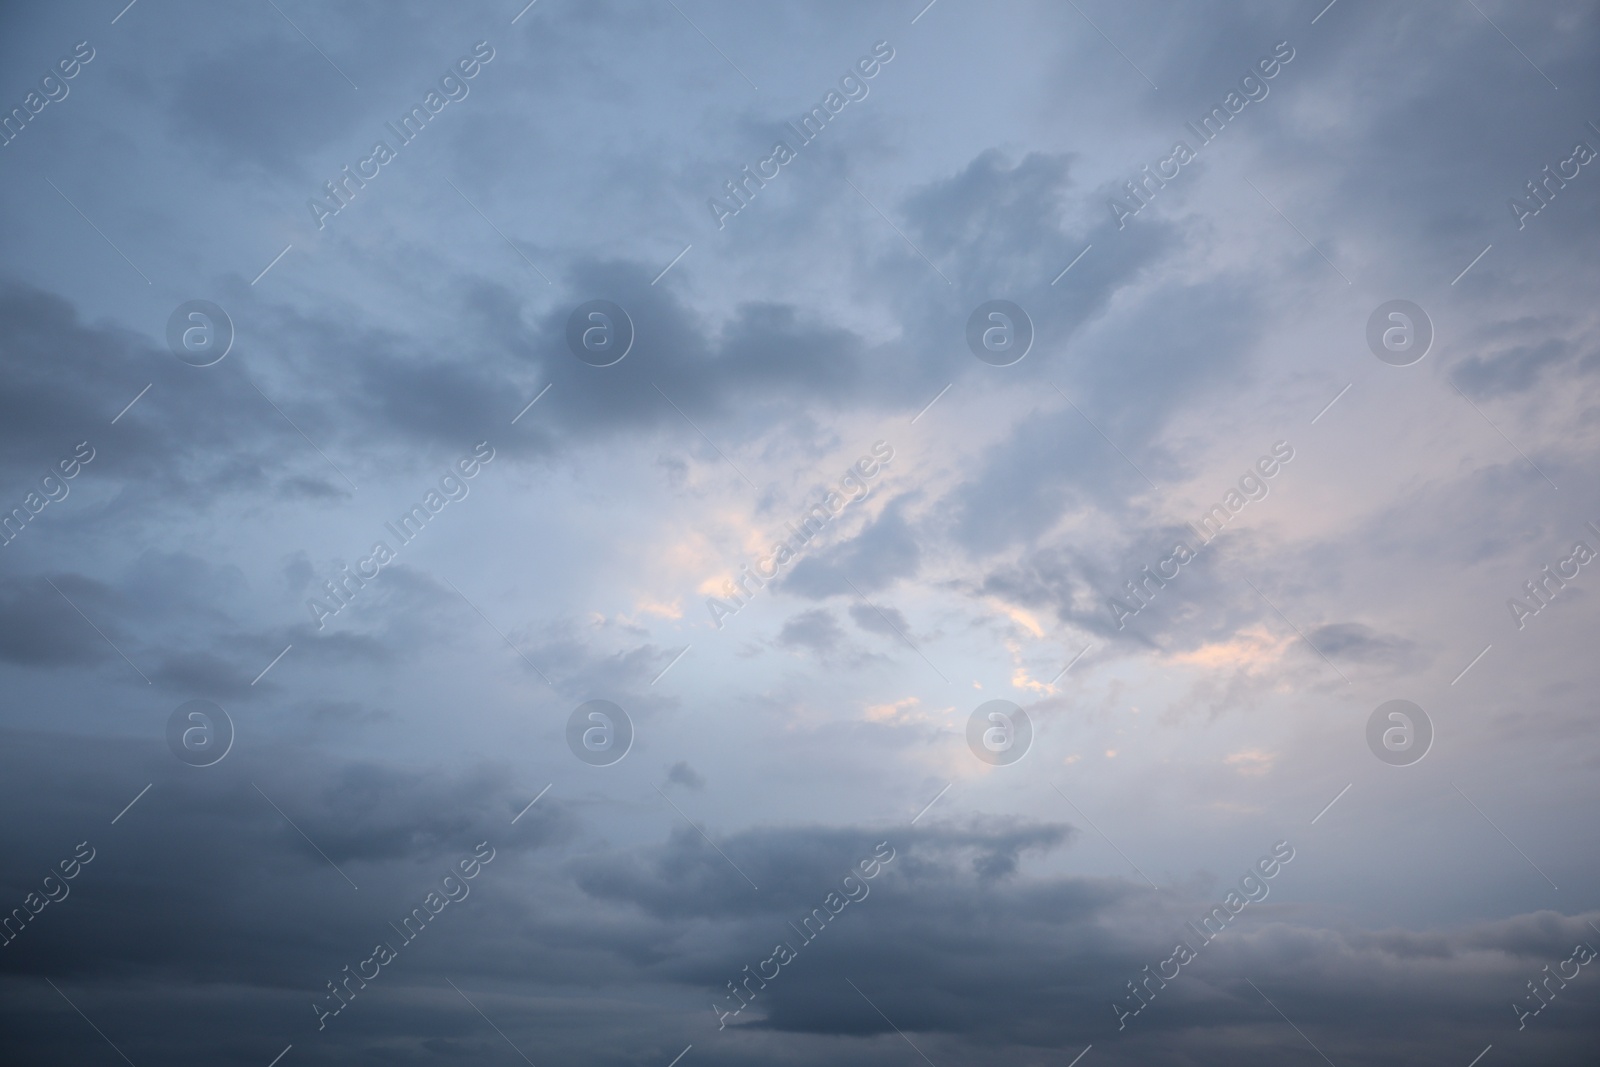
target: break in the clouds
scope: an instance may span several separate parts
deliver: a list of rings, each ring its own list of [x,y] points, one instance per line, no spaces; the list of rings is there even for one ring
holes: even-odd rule
[[[1593,704],[1600,516],[1594,214],[1600,205],[1600,9],[1588,2],[1109,3],[744,5],[720,3],[243,4],[8,5],[0,46],[0,746],[0,1031],[9,1063],[871,1064],[1591,1063],[1600,1044]]]

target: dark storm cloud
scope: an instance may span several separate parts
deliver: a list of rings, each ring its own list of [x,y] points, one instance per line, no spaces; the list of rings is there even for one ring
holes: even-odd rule
[[[57,572],[43,578],[0,580],[0,602],[7,606],[5,626],[0,626],[0,657],[15,663],[66,669],[79,664],[101,664],[119,678],[128,670],[168,692],[210,699],[246,700],[266,697],[278,688],[270,679],[253,686],[252,680],[287,644],[296,643],[309,662],[323,664],[375,664],[391,656],[387,644],[365,634],[330,632],[319,636],[310,624],[256,626],[238,616],[245,603],[237,572],[229,567],[217,567],[187,553],[144,552],[130,568],[108,581],[75,572]]]
[[[140,995],[122,1001],[111,994],[120,974],[138,973],[142,988],[160,990],[156,1004],[176,1004],[201,985],[212,985],[211,1003],[254,1041],[312,1043],[316,1032],[310,1001],[345,964],[369,954],[372,940],[394,936],[388,924],[406,915],[449,868],[487,838],[498,852],[465,899],[442,915],[400,966],[412,969],[398,984],[426,979],[429,952],[474,939],[473,916],[492,915],[494,904],[474,897],[506,893],[518,862],[569,837],[575,825],[560,800],[548,798],[511,827],[508,820],[527,802],[505,766],[484,766],[463,774],[321,760],[245,742],[214,768],[184,767],[155,743],[79,739],[69,755],[84,778],[54,809],[8,831],[7,853],[17,858],[0,879],[8,904],[20,904],[37,876],[86,838],[97,853],[70,884],[71,892],[28,924],[0,958],[10,1004],[28,1004],[5,1023],[13,1041],[31,1048],[53,1045],[75,1031],[61,1029],[49,1001],[33,1002],[38,989],[61,1005],[44,976],[100,1007],[94,1014],[128,1050],[199,1056],[207,1041]],[[8,732],[5,748],[19,758],[3,789],[8,810],[47,782],[49,761],[65,755],[58,738]],[[147,781],[151,791],[118,817]],[[354,891],[332,863],[361,886]]]
[[[1064,826],[999,820],[880,829],[801,827],[717,834],[718,846],[764,887],[754,892],[697,831],[680,826],[661,845],[573,857],[558,871],[539,863],[540,894],[530,897],[505,885],[541,853],[571,843],[576,826],[562,804],[535,808],[516,832],[502,826],[519,797],[502,770],[445,780],[368,765],[300,765],[244,754],[205,777],[127,745],[99,742],[79,748],[79,764],[99,768],[95,785],[14,841],[18,872],[0,884],[13,897],[28,891],[28,856],[45,863],[93,824],[98,853],[64,901],[45,912],[3,958],[13,1003],[29,1006],[7,1026],[26,1047],[47,1047],[70,1016],[23,983],[44,973],[89,1001],[127,1049],[185,1054],[199,1049],[167,1009],[115,989],[111,970],[137,975],[166,999],[201,981],[217,986],[209,1009],[261,1044],[292,1041],[314,1062],[324,1062],[352,1039],[476,1041],[435,1009],[405,1011],[405,1004],[445,976],[468,990],[548,988],[590,976],[711,1004],[777,941],[801,942],[791,928],[880,840],[895,848],[867,895],[799,947],[799,959],[757,993],[727,1033],[691,1024],[683,1033],[716,1059],[738,1035],[780,1030],[792,1040],[895,1034],[849,983],[944,1063],[980,1063],[998,1048],[1097,1046],[1109,1063],[1180,1063],[1170,1039],[1180,1033],[1211,1058],[1241,1040],[1287,1053],[1301,1045],[1237,975],[1248,975],[1321,1044],[1378,1063],[1400,1063],[1521,994],[1522,981],[1590,937],[1581,918],[1544,913],[1429,932],[1311,930],[1270,900],[1215,941],[1121,1033],[1112,1004],[1213,902],[1203,886],[1155,893],[1119,881],[1020,874],[1030,854],[1041,860],[1073,837]],[[323,980],[386,934],[383,916],[403,913],[461,843],[488,837],[498,850],[468,899],[438,919],[437,931],[350,1005],[348,1027],[319,1036],[307,1005]],[[517,1043],[575,1043],[610,1063],[605,1028],[575,1033],[495,999],[499,1024]],[[1520,1038],[1509,1010],[1491,1037],[1555,1056],[1573,1048],[1583,1030],[1575,1012],[1553,1014]],[[249,783],[259,784],[362,889],[358,897]],[[157,784],[116,829],[101,822],[149,775]],[[563,923],[559,914],[580,905],[565,883],[588,898],[587,923]],[[9,750],[38,750],[44,738],[11,734]],[[145,872],[184,870],[177,886]],[[6,792],[23,793],[38,783],[13,779]],[[1358,1034],[1344,1024],[1354,1014],[1370,1021]],[[609,960],[632,959],[631,975]],[[548,962],[530,971],[528,954]]]
[[[276,925],[285,936],[323,915],[338,926],[365,917],[367,907],[327,861],[332,860],[378,903],[404,892],[408,872],[452,857],[486,836],[513,854],[559,840],[572,826],[560,803],[538,806],[508,834],[510,817],[525,803],[506,768],[488,766],[454,778],[427,770],[305,760],[244,741],[217,766],[200,770],[179,764],[156,742],[95,741],[79,743],[73,756],[91,781],[49,818],[18,828],[13,841],[19,855],[41,857],[86,836],[104,852],[76,887],[88,900],[68,899],[50,920],[68,955],[57,963],[68,971],[94,970],[105,963],[79,953],[102,939],[113,957],[136,956],[141,932],[122,921],[128,910],[175,934],[186,923],[204,935],[158,938],[158,959],[217,975],[236,967],[206,948],[207,940],[240,936],[235,927],[249,916]],[[18,949],[46,950],[40,927],[13,945],[6,961],[33,970],[49,955],[18,956]],[[9,734],[8,748],[40,756],[59,750],[59,743],[40,735]],[[299,935],[275,938],[280,963],[317,949]],[[188,870],[193,878],[182,886],[165,885],[150,875],[165,870]],[[151,780],[152,790],[112,827],[108,822]],[[27,890],[20,869],[8,872],[6,888],[19,899]],[[13,799],[39,784],[19,776],[7,785]],[[272,803],[290,814],[303,837]],[[274,895],[286,895],[281,907],[269,904]]]

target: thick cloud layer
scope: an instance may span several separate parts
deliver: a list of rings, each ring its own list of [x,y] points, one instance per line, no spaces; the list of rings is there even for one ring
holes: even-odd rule
[[[1599,534],[1594,215],[1600,203],[1600,12],[1592,3],[1072,4],[632,4],[303,5],[224,11],[203,3],[8,8],[0,18],[0,561],[1,1037],[7,1062],[795,1064],[1592,1063],[1600,1038],[1592,641]]]

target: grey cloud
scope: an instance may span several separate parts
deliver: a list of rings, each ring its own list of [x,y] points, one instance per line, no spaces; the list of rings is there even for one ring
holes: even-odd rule
[[[1590,373],[1600,364],[1593,355],[1582,360],[1576,359],[1573,346],[1562,338],[1547,338],[1534,345],[1513,345],[1491,356],[1470,356],[1452,367],[1451,380],[1468,395],[1480,399],[1512,393],[1525,392],[1534,386],[1544,374],[1562,366]]]
[[[910,634],[911,628],[907,619],[897,608],[887,605],[867,604],[855,603],[850,606],[850,616],[860,628],[872,633],[891,636]]]
[[[777,639],[778,644],[792,648],[804,648],[816,652],[832,651],[843,637],[843,632],[833,614],[825,609],[814,609],[794,616],[786,621]]]
[[[1403,666],[1414,661],[1418,648],[1416,643],[1398,635],[1382,633],[1360,623],[1333,623],[1318,627],[1308,633],[1308,637],[1324,654],[1364,662]]]
[[[669,783],[681,785],[688,789],[695,790],[703,789],[705,785],[705,779],[685,761],[678,761],[668,768],[667,779]]]
[[[920,565],[921,551],[918,541],[903,513],[912,498],[904,494],[888,504],[877,518],[854,537],[821,551],[808,554],[797,563],[782,586],[783,590],[813,599],[851,593],[851,583],[864,594],[888,588],[899,580],[915,576]]]

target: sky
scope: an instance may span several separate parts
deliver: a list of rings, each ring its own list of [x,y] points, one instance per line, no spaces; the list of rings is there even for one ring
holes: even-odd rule
[[[893,2],[760,5],[684,0],[444,4],[78,0],[0,6],[0,991],[4,1059],[37,1064],[921,1065],[1589,1064],[1600,1045],[1600,741],[1592,727],[1600,571],[1600,371],[1594,263],[1600,191],[1600,8],[1584,2]]]

